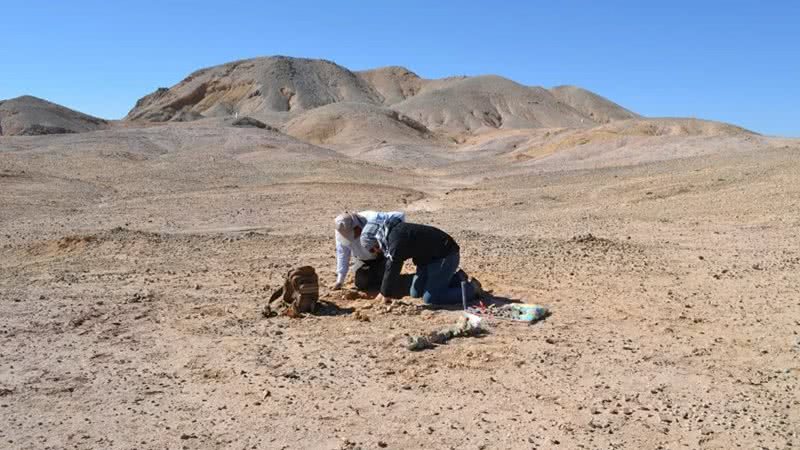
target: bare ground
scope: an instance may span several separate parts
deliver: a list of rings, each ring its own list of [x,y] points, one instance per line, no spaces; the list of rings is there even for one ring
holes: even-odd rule
[[[194,125],[40,138],[6,138],[0,141],[0,436],[4,448],[34,449],[233,448],[794,448],[800,441],[800,335],[800,184],[800,154],[795,142],[750,150],[725,149],[684,159],[578,171],[569,166],[545,172],[497,169],[507,160],[438,167],[434,179],[425,170],[400,169],[364,162],[258,130],[217,130]],[[462,265],[498,295],[548,305],[554,315],[533,326],[494,321],[486,337],[456,340],[432,350],[412,354],[403,347],[407,335],[453,324],[458,312],[426,310],[409,298],[387,305],[324,290],[321,314],[300,319],[263,318],[260,311],[288,268],[301,264],[315,265],[326,283],[333,281],[332,219],[341,209],[408,209],[410,220],[434,224],[452,232],[462,247]]]

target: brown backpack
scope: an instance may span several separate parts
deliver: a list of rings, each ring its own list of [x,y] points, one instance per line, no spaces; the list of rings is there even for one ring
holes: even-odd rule
[[[312,313],[315,311],[317,302],[319,299],[319,282],[318,277],[313,267],[309,266],[303,266],[289,271],[287,275],[283,286],[272,294],[268,307],[265,310],[265,315],[270,316],[280,314],[284,314],[291,317],[300,317],[304,313]]]

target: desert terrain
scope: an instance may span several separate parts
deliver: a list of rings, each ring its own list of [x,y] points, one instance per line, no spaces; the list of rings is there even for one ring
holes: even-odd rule
[[[340,449],[405,448],[665,449],[798,448],[800,438],[800,141],[761,135],[732,125],[697,119],[643,117],[596,94],[570,85],[551,89],[522,85],[496,75],[425,80],[402,66],[356,72],[327,61],[270,56],[199,70],[175,86],[145,95],[122,121],[101,120],[31,96],[0,102],[0,443],[2,449]],[[365,209],[406,211],[409,221],[441,226],[459,241],[462,267],[495,296],[548,306],[552,316],[531,325],[493,319],[485,337],[456,339],[421,353],[405,349],[408,336],[454,324],[461,312],[426,308],[411,297],[380,305],[367,296],[327,288],[335,279],[333,219],[340,212]],[[323,282],[319,312],[302,318],[263,317],[262,310],[290,267],[314,265]]]

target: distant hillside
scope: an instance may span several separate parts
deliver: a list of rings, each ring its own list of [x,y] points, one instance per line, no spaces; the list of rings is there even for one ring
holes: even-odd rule
[[[607,99],[587,90],[574,86],[559,86],[549,90],[560,102],[570,106],[582,114],[599,123],[607,123],[611,121],[639,118],[640,116]]]
[[[583,89],[572,87],[561,87],[550,90],[539,87],[528,87],[499,76],[456,77],[433,80],[424,79],[404,67],[392,66],[357,72],[353,72],[330,61],[274,56],[237,61],[196,71],[172,88],[161,88],[139,100],[125,119],[154,122],[195,120],[206,117],[222,117],[245,115],[279,126],[317,108],[336,103],[362,104],[389,108],[435,132],[456,137],[481,133],[497,129],[514,129],[552,127],[589,127],[615,120],[635,118],[639,116],[612,102]],[[328,110],[316,115],[312,122],[318,124],[326,118],[374,125],[388,117],[385,110],[378,108],[358,108],[352,105],[338,109],[335,115]],[[368,110],[380,116],[367,119]],[[355,114],[350,118],[342,118],[349,114]]]
[[[392,105],[400,102],[419,93],[429,81],[421,79],[418,75],[403,67],[397,66],[392,66],[358,72],[357,74],[370,84],[381,96],[382,102],[387,105]]]
[[[275,56],[238,61],[196,71],[171,89],[162,88],[139,100],[125,119],[131,120],[168,121],[189,113],[210,117],[244,114],[258,117],[260,113],[278,112],[283,113],[304,111],[336,102],[360,102],[378,104],[380,100],[379,94],[364,80],[343,67],[328,61]]]
[[[440,87],[424,89],[421,93],[395,105],[394,108],[434,130],[452,134],[473,134],[500,128],[584,127],[596,125],[595,121],[566,104],[562,103],[546,89],[526,87],[510,80],[497,76],[482,76],[457,79],[441,84]]]
[[[423,143],[433,138],[432,133],[423,125],[389,108],[364,103],[344,102],[324,106],[305,112],[287,123],[285,129],[288,134],[314,144],[357,144],[389,142],[394,143]]]
[[[19,135],[33,135],[77,133],[106,128],[108,124],[105,120],[90,116],[54,103],[32,96],[23,96],[0,102],[0,135],[12,136]]]

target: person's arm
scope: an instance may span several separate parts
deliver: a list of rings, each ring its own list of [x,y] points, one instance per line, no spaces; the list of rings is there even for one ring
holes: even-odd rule
[[[405,235],[401,233],[391,232],[387,239],[385,252],[386,260],[385,270],[381,286],[381,296],[388,298],[395,297],[397,292],[400,281],[400,275],[404,262],[407,258],[405,241]]]
[[[341,288],[345,281],[349,269],[351,250],[348,246],[343,245],[337,233],[336,234],[336,239],[337,277],[334,286],[335,289]]]
[[[405,261],[395,258],[386,262],[385,270],[380,291],[382,296],[386,298],[392,298],[397,291],[397,286],[400,279],[400,275],[404,262]]]
[[[401,211],[391,211],[393,212],[389,212],[386,214],[390,217],[398,217],[401,221],[405,222],[405,213]]]

